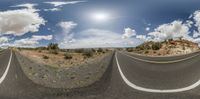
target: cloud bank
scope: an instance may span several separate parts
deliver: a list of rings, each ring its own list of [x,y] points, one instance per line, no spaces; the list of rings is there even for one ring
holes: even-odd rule
[[[44,36],[45,35],[34,35],[30,38],[26,38],[18,40],[15,41],[13,45],[13,46],[22,47],[32,47],[36,45],[37,44],[39,44],[39,41],[42,40],[50,40],[54,37],[52,35],[48,35]]]
[[[1,11],[0,14],[0,33],[1,35],[6,34],[11,34],[15,36],[20,36],[25,34],[29,32],[38,32],[40,27],[40,26],[45,24],[45,20],[41,17],[40,18],[39,13],[35,12],[37,11],[33,9],[18,9],[20,10],[15,10]]]

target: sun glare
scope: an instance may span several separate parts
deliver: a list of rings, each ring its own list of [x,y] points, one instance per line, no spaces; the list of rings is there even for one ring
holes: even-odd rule
[[[104,12],[105,13],[101,12],[96,12],[98,13],[93,13],[91,17],[92,17],[92,19],[98,22],[104,22],[109,20],[110,19],[110,15],[109,14]]]

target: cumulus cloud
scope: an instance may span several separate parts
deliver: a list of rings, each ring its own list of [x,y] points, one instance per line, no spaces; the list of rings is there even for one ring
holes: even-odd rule
[[[33,32],[38,32],[40,26],[45,24],[45,20],[41,17],[40,18],[39,13],[35,12],[37,11],[33,9],[18,9],[20,10],[15,10],[1,11],[0,14],[0,34],[11,34],[15,36],[20,36],[26,34],[24,33]]]
[[[195,11],[193,15],[193,18],[195,22],[195,26],[197,27],[199,33],[200,31],[200,10],[196,11]]]
[[[178,20],[174,21],[173,22],[161,25],[154,30],[156,31],[148,33],[149,36],[151,36],[153,41],[163,41],[169,39],[174,39],[182,37],[184,38],[186,36],[190,33],[189,28],[189,26],[188,25],[183,23],[182,21],[176,21]]]
[[[5,43],[6,43],[10,40],[9,39],[8,37],[1,36],[3,37],[0,37],[0,44]]]
[[[59,26],[62,30],[62,31],[60,35],[55,35],[56,39],[59,43],[59,44],[63,43],[61,44],[67,44],[71,42],[74,42],[76,40],[72,37],[74,37],[74,33],[71,32],[78,24],[72,21],[63,21],[61,22],[60,22],[56,25]]]
[[[57,7],[70,4],[75,4],[85,2],[87,1],[53,1],[51,2],[43,2],[45,3],[53,5],[55,7]]]
[[[194,30],[193,37],[194,38],[196,38],[200,36],[200,33],[195,31]]]
[[[42,40],[50,40],[54,37],[51,35],[45,35],[47,36],[41,35],[34,35],[30,38],[26,38],[18,40],[17,39],[14,43],[14,46],[23,47],[32,47],[36,45],[37,44],[39,44],[39,41]]]
[[[122,38],[127,39],[125,38],[129,38],[136,35],[136,31],[133,29],[129,28],[125,28],[124,31],[124,35],[123,33]]]
[[[59,23],[58,22],[58,26],[60,26],[63,30],[64,32],[68,33],[74,28],[78,25],[78,24],[72,21],[64,21]]]
[[[147,40],[147,36],[145,35],[136,35],[136,38],[141,40],[146,41]]]

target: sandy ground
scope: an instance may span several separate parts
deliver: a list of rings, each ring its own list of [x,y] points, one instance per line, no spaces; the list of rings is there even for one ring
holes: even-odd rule
[[[81,54],[83,53],[69,53],[69,54],[74,57],[71,59],[65,59],[64,56],[65,52],[60,52],[57,54],[52,54],[45,50],[42,51],[42,52],[30,50],[24,50],[20,51],[20,53],[21,54],[32,60],[37,63],[40,64],[48,65],[49,66],[58,68],[61,67],[68,67],[75,66],[81,64],[87,63],[87,62],[96,60],[96,59],[101,57],[106,54],[100,53],[94,53],[92,57],[88,58],[83,58],[85,57]],[[44,59],[43,56],[47,56],[48,58],[49,59]]]
[[[22,69],[29,79],[38,84],[42,85],[46,87],[57,88],[61,88],[72,89],[77,88],[86,87],[93,84],[101,79],[101,78],[107,69],[111,64],[110,64],[112,59],[113,53],[114,52],[108,52],[103,54],[103,53],[99,55],[97,54],[90,58],[83,59],[83,56],[78,53],[78,54],[74,53],[74,59],[70,60],[65,60],[63,55],[62,54],[64,53],[59,53],[58,56],[53,54],[50,54],[46,53],[45,55],[49,55],[49,60],[46,60],[40,57],[45,53],[42,53],[33,51],[23,50],[25,51],[16,52],[16,55],[19,62],[22,68]],[[61,62],[65,64],[56,65],[56,64],[56,63]],[[67,62],[73,62],[72,64]],[[53,64],[51,63],[55,64],[55,65],[51,65]]]

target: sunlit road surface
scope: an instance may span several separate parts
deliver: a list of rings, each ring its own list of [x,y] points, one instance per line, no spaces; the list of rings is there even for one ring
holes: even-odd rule
[[[85,88],[75,89],[71,90],[63,89],[58,89],[48,88],[41,85],[38,85],[29,80],[23,72],[14,52],[10,50],[4,50],[0,55],[0,98],[3,99],[11,98],[28,99],[170,99],[199,99],[200,97],[200,53],[198,52],[186,55],[170,57],[150,57],[140,56],[123,52],[116,52],[113,56],[113,61],[111,61],[111,64],[108,69],[100,80],[94,84]]]

